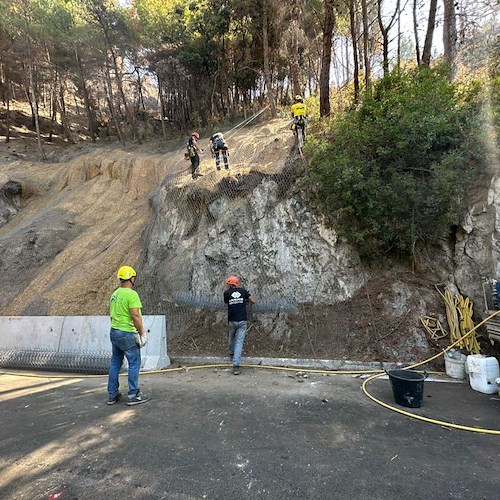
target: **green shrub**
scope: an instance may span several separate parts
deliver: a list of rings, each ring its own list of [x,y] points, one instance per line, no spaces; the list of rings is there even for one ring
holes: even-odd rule
[[[318,199],[323,210],[335,218],[335,225],[340,235],[356,246],[362,256],[375,257],[391,252],[401,255],[413,255],[417,248],[432,244],[448,232],[450,227],[459,223],[467,205],[467,189],[473,176],[487,169],[488,159],[484,145],[485,127],[485,114],[481,112],[482,100],[481,86],[474,82],[466,86],[450,83],[444,70],[423,68],[401,73],[394,73],[376,83],[371,95],[365,97],[359,108],[346,113],[333,122],[326,138],[314,138],[310,147],[312,176],[318,183]]]

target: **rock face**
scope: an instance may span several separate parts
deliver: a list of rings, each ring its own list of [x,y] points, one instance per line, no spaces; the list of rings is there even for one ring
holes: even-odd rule
[[[225,275],[236,274],[242,278],[243,285],[262,301],[290,300],[299,306],[298,314],[285,317],[275,314],[256,315],[253,320],[270,340],[293,339],[297,331],[318,330],[330,336],[338,319],[327,310],[340,303],[352,301],[354,296],[368,294],[372,280],[378,280],[388,269],[366,268],[357,256],[356,250],[339,239],[336,233],[314,209],[306,190],[303,173],[296,163],[285,162],[283,170],[270,175],[257,169],[248,171],[237,177],[204,177],[192,184],[179,186],[172,182],[165,183],[152,199],[153,214],[147,233],[147,246],[143,263],[144,282],[140,287],[141,293],[155,311],[165,311],[170,320],[169,331],[172,338],[183,334],[195,336],[203,331],[214,337],[224,330],[225,315],[216,304],[220,302]],[[385,293],[382,287],[372,300],[380,303],[374,323],[380,322],[392,331],[399,318],[404,318],[405,335],[379,350],[380,356],[397,359],[400,352],[407,358],[421,359],[430,349],[419,318],[431,313],[445,324],[444,305],[433,286],[441,282],[472,299],[477,314],[484,309],[483,277],[499,276],[498,245],[499,211],[496,200],[500,194],[500,180],[478,182],[471,199],[471,208],[462,227],[455,229],[452,237],[444,239],[441,247],[427,257],[417,273],[427,284],[395,275],[405,267],[393,262],[385,281]],[[303,306],[322,311],[317,316],[300,313]],[[191,303],[175,301],[179,291],[190,296]],[[344,322],[342,327],[354,338],[362,336]],[[383,330],[374,334],[387,338]],[[365,329],[378,331],[370,324]]]
[[[153,203],[155,213],[148,235],[149,244],[144,270],[148,286],[142,286],[146,301],[154,303],[159,309],[167,307],[176,291],[191,292],[194,296],[220,298],[224,287],[223,278],[234,273],[242,278],[243,285],[262,300],[288,300],[297,303],[331,304],[347,299],[366,282],[368,276],[354,250],[338,239],[334,230],[326,226],[322,218],[312,211],[291,173],[286,171],[280,174],[266,175],[253,172],[229,185],[224,178],[210,191],[206,185],[197,184],[179,192],[175,186],[166,185],[158,193]]]
[[[21,207],[21,200],[22,188],[21,183],[11,180],[4,183],[0,188],[0,227],[7,223],[11,217],[17,213]]]
[[[487,308],[485,302],[485,289],[488,307],[492,307],[489,295],[490,287],[486,284],[483,290],[483,281],[493,278],[500,279],[500,177],[496,172],[493,178],[486,177],[477,181],[470,193],[471,206],[465,218],[463,226],[457,230],[456,241],[450,266],[452,270],[449,281],[455,284],[460,292],[469,296],[477,305],[476,310],[479,311]]]

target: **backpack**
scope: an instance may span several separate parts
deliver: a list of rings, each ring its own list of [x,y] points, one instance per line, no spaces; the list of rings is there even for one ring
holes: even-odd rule
[[[215,133],[211,138],[212,146],[215,151],[220,150],[227,150],[228,148],[227,143],[226,143],[222,133]]]
[[[187,144],[187,151],[185,154],[185,158],[188,159],[196,156],[196,151],[192,144],[191,139],[190,139]]]

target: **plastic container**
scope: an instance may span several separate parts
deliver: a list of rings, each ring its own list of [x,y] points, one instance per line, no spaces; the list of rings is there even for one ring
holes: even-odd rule
[[[395,402],[399,405],[412,408],[419,408],[422,404],[424,388],[424,380],[428,376],[412,370],[391,370],[387,372],[391,383]]]
[[[469,355],[467,358],[467,363],[471,388],[477,391],[487,394],[494,394],[498,390],[495,380],[500,377],[500,370],[498,360],[494,357],[487,357],[479,354],[477,355]]]
[[[467,356],[459,353],[459,359],[457,359],[457,356],[449,357],[446,352],[444,356],[445,364],[445,370],[447,375],[452,378],[462,380],[466,378],[465,363],[466,365]]]

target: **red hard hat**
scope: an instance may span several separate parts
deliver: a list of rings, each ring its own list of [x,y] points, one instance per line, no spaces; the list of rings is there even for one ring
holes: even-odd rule
[[[229,276],[226,280],[226,284],[229,285],[239,286],[240,282],[240,280],[238,277],[234,276]]]
[[[193,132],[192,135],[193,136],[197,138],[198,140],[200,137],[200,136],[198,132]]]

